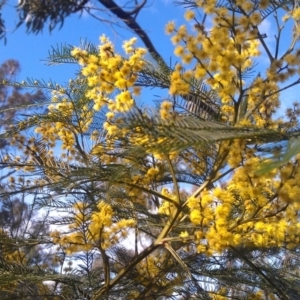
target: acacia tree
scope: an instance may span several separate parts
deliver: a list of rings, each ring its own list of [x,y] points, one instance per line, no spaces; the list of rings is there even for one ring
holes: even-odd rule
[[[23,93],[21,86],[16,86],[12,87],[1,85],[0,90],[0,99],[1,111],[0,130],[5,130],[14,120],[18,118],[20,113],[26,113],[30,108],[33,109],[35,101],[41,102],[44,96],[44,95],[40,89],[34,93]],[[15,81],[17,76],[20,71],[20,64],[15,60],[11,59],[4,62],[0,67],[0,81],[5,82]],[[6,140],[1,138],[0,145],[0,149],[6,146],[10,143]]]
[[[49,239],[48,225],[44,221],[42,215],[39,216],[34,204],[37,194],[31,193],[29,205],[28,196],[26,192],[20,193],[16,195],[11,188],[16,184],[26,185],[26,176],[18,176],[18,183],[14,182],[11,175],[16,173],[16,169],[1,168],[0,185],[2,196],[0,200],[0,270],[1,268],[0,276],[1,280],[0,295],[0,299],[22,299],[22,297],[28,299],[43,299],[39,297],[41,291],[48,293],[47,288],[43,286],[37,287],[38,282],[32,280],[33,274],[44,274],[44,268],[48,269],[55,268],[55,263],[48,259],[48,255],[46,250]],[[33,113],[41,108],[40,103],[44,100],[45,96],[41,90],[24,92],[21,85],[11,86],[7,86],[2,83],[14,81],[18,75],[21,67],[17,61],[11,59],[4,62],[0,67],[0,79],[2,84],[0,88],[1,116],[0,126],[1,132],[5,132],[9,127],[20,119],[24,113]],[[0,147],[3,155],[8,152],[16,155],[16,150],[11,135],[1,139]],[[26,277],[30,273],[31,280],[27,282]],[[35,104],[37,100],[39,104],[36,108]]]
[[[7,153],[2,162],[2,166],[15,167],[28,176],[27,185],[17,184],[17,175],[11,178],[11,188],[14,193],[36,191],[40,193],[37,203],[42,208],[61,210],[62,214],[50,219],[57,226],[50,234],[51,241],[56,248],[62,265],[68,259],[78,265],[65,269],[56,277],[47,272],[34,280],[53,279],[59,288],[53,291],[58,299],[120,299],[169,299],[296,299],[300,296],[298,263],[299,239],[299,156],[292,157],[261,172],[259,167],[271,159],[267,154],[269,142],[286,141],[293,150],[298,144],[297,118],[299,114],[297,101],[288,111],[285,118],[277,117],[282,90],[297,88],[299,81],[299,50],[298,45],[300,9],[296,3],[275,1],[183,1],[189,8],[185,14],[186,21],[196,29],[191,31],[186,25],[176,26],[173,21],[167,24],[166,31],[171,34],[175,49],[182,62],[168,67],[159,58],[154,65],[144,60],[146,49],[134,47],[136,38],[123,43],[124,55],[118,54],[109,39],[102,35],[100,47],[86,45],[83,49],[71,47],[55,52],[49,59],[53,62],[72,62],[81,65],[80,74],[65,87],[39,81],[25,82],[23,86],[32,86],[52,90],[47,114],[36,114],[22,120],[8,131],[21,153],[17,158]],[[168,89],[170,97],[155,108],[141,108],[137,100],[141,92],[149,87]],[[258,26],[272,17],[277,30],[272,49]],[[203,16],[200,21],[196,16],[198,9]]]
[[[26,193],[23,193],[22,198],[16,198],[12,195],[10,198],[2,199],[0,214],[1,219],[0,240],[0,267],[1,271],[0,276],[1,280],[0,295],[1,299],[43,299],[43,293],[49,294],[48,288],[42,285],[40,281],[35,281],[33,277],[45,275],[45,270],[50,270],[56,267],[54,262],[50,259],[46,249],[49,242],[49,233],[47,229],[48,225],[44,222],[42,217],[37,217],[37,210],[34,210],[34,202],[29,206],[25,201]],[[30,280],[26,280],[29,275]],[[3,192],[3,185],[1,189]]]

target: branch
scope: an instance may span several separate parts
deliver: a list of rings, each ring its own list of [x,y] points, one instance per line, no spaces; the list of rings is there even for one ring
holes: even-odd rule
[[[113,280],[111,280],[109,284],[104,286],[95,293],[91,299],[92,300],[98,300],[102,299],[101,296],[105,294],[117,284],[130,270],[151,253],[159,247],[162,246],[159,244],[152,244],[143,251],[138,255],[126,266],[122,269],[120,271]]]
[[[118,18],[122,20],[128,27],[140,37],[144,44],[148,49],[148,50],[153,58],[157,61],[161,61],[162,63],[166,65],[162,57],[156,49],[149,37],[132,16],[131,17],[132,12],[127,12],[125,11],[112,0],[99,0],[100,3],[110,11]]]
[[[265,276],[264,272],[253,263],[244,255],[239,250],[232,246],[230,246],[230,249],[241,259],[264,280],[273,288],[274,288],[274,291],[279,298],[279,299],[284,300],[289,300],[289,299],[280,288],[278,288],[274,282],[266,275]]]
[[[138,14],[145,5],[147,1],[148,0],[143,0],[143,2],[139,5],[136,6],[132,11],[128,12],[126,12],[130,15],[134,15],[134,18],[136,18]]]

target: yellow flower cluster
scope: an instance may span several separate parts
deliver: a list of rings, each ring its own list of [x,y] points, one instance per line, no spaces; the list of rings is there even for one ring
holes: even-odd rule
[[[0,237],[2,242],[1,253],[2,258],[9,262],[18,263],[26,263],[27,259],[26,257],[26,253],[21,249],[22,248],[18,249],[14,245],[13,247],[14,243],[19,244],[12,239],[11,239],[7,233],[2,229],[0,229]]]
[[[62,233],[57,230],[53,231],[50,236],[52,237],[54,243],[63,247],[68,254],[81,251],[87,251],[96,248],[106,249],[120,242],[129,235],[130,228],[135,227],[135,220],[131,219],[121,219],[118,221],[113,221],[114,212],[111,206],[103,201],[100,201],[97,206],[97,211],[90,211],[86,204],[79,202],[74,205],[74,219],[73,223],[69,225],[71,232],[66,234]]]
[[[163,200],[158,210],[158,213],[163,214],[170,216],[174,212],[175,208],[174,204],[171,201]],[[176,198],[176,196],[170,192],[168,188],[163,188],[161,192],[161,194],[165,197],[169,198],[171,200],[175,200]]]
[[[184,24],[176,28],[175,22],[169,22],[165,29],[167,33],[173,35],[171,39],[175,46],[174,54],[181,58],[182,63],[192,65],[192,70],[184,70],[179,63],[170,76],[170,83],[169,94],[174,95],[183,95],[188,94],[191,87],[191,79],[204,80],[219,96],[223,118],[231,123],[235,123],[239,117],[248,118],[240,121],[240,126],[250,126],[254,124],[261,127],[277,128],[278,123],[271,120],[271,116],[280,105],[277,92],[279,88],[277,83],[286,81],[298,71],[293,66],[298,64],[297,56],[288,52],[279,60],[272,60],[272,63],[266,73],[266,80],[258,76],[255,80],[247,81],[247,76],[242,76],[255,66],[255,59],[261,55],[260,48],[260,36],[256,27],[262,22],[260,13],[253,7],[253,3],[249,1],[236,1],[234,5],[241,13],[233,15],[231,11],[224,7],[215,6],[215,0],[196,2],[210,17],[214,26],[207,31],[204,24],[196,22],[195,31],[190,32]],[[239,116],[239,108],[243,96],[247,94],[248,116]],[[184,18],[189,21],[195,18],[195,11],[187,11]],[[269,4],[269,0],[264,0],[259,3],[261,8],[266,8]],[[293,15],[298,15],[296,9]]]
[[[187,21],[189,21],[195,18],[195,14],[194,11],[190,10],[188,10],[186,11],[184,16]]]
[[[259,168],[260,160],[256,157],[252,157],[243,162],[243,166],[238,168],[226,187],[222,188],[218,187],[209,192],[207,191],[202,193],[199,199],[192,198],[188,199],[188,206],[190,210],[190,220],[200,229],[194,234],[198,243],[198,252],[205,252],[208,256],[215,252],[220,253],[230,246],[267,247],[279,247],[283,245],[289,248],[295,247],[300,242],[300,235],[299,233],[300,223],[295,212],[300,208],[299,193],[300,167],[296,164],[290,163],[282,168],[279,172],[275,170],[263,176],[257,176],[255,171]]]
[[[54,147],[59,142],[63,150],[69,151],[73,156],[77,151],[75,141],[78,135],[87,132],[93,120],[94,113],[83,99],[79,101],[71,101],[66,98],[67,94],[65,90],[58,91],[54,90],[52,94],[52,102],[48,107],[48,121],[42,122],[36,127],[35,132],[41,135],[42,140],[46,141],[50,147]]]
[[[182,65],[178,65],[177,64],[176,69],[171,75],[171,80],[170,84],[169,93],[172,95],[185,95],[189,93],[190,91],[190,87],[191,87],[189,83],[191,79],[191,72],[183,72],[181,66]]]
[[[268,295],[265,291],[259,291],[261,290],[255,292],[251,292],[249,291],[246,298],[243,299],[248,300],[263,300],[267,299],[272,300],[276,300],[277,298],[274,294],[268,293]],[[208,294],[210,295],[212,300],[227,300],[231,298],[231,296],[228,296],[232,294],[232,290],[224,287],[218,290]],[[267,298],[266,299],[266,294],[267,294]]]
[[[200,199],[192,197],[188,198],[188,204],[187,204],[190,210],[190,219],[193,224],[204,226],[208,226],[212,220],[213,215],[213,211],[211,207],[212,201],[213,201],[213,197],[209,191],[204,191],[201,195]]]
[[[152,213],[160,213],[163,220],[169,218],[169,222],[158,224],[157,229],[149,231],[158,250],[139,262],[137,272],[143,284],[153,283],[153,278],[161,274],[161,264],[168,264],[170,255],[163,246],[171,245],[172,239],[183,242],[196,244],[197,251],[209,256],[225,251],[231,247],[246,247],[253,249],[284,246],[292,249],[299,246],[300,239],[298,213],[300,206],[300,167],[297,159],[263,175],[257,175],[258,168],[266,159],[259,154],[253,141],[236,139],[213,144],[206,147],[190,148],[168,154],[138,151],[138,156],[132,151],[122,151],[136,144],[149,146],[166,142],[168,138],[155,138],[138,126],[129,132],[120,132],[117,116],[129,111],[135,104],[134,96],[139,94],[139,87],[135,86],[138,74],[144,66],[144,49],[135,47],[136,38],[123,43],[126,58],[116,53],[112,44],[106,37],[102,35],[99,50],[93,53],[77,48],[73,48],[72,55],[82,66],[80,79],[84,82],[83,95],[71,101],[65,90],[54,91],[47,117],[36,127],[36,132],[48,143],[42,155],[35,155],[39,147],[20,136],[14,137],[13,142],[24,149],[30,158],[29,162],[37,162],[43,166],[48,179],[59,181],[59,175],[51,172],[50,167],[55,170],[53,148],[60,142],[64,151],[60,161],[64,161],[69,153],[72,160],[83,164],[96,176],[90,180],[101,181],[93,170],[94,161],[110,172],[116,166],[122,169],[111,181],[109,176],[103,179],[113,185],[114,191],[105,197],[115,204],[130,205],[130,209],[141,203],[146,209],[151,205]],[[197,80],[205,82],[219,101],[222,117],[234,126],[259,127],[277,129],[282,122],[273,120],[273,113],[280,105],[278,93],[281,83],[294,75],[300,62],[299,57],[294,53],[286,53],[279,59],[272,59],[264,78],[257,76],[249,80],[243,74],[253,67],[256,57],[260,56],[261,40],[256,30],[262,19],[251,1],[236,0],[232,5],[238,6],[241,13],[234,15],[226,8],[216,6],[216,0],[201,0],[197,2],[209,16],[213,26],[208,30],[198,22],[194,11],[186,11],[185,19],[196,23],[195,30],[191,33],[185,24],[177,28],[173,21],[166,25],[166,32],[173,35],[172,40],[175,45],[174,53],[191,69],[185,69],[178,63],[170,75],[169,93],[173,95],[187,95]],[[52,240],[69,254],[96,249],[105,250],[124,241],[138,224],[134,219],[121,219],[107,201],[88,203],[78,202],[73,205],[72,222],[66,232],[56,230],[51,233]],[[107,134],[103,136],[95,130],[91,135],[92,145],[78,141],[88,133],[95,115],[105,105],[108,109],[103,127]],[[187,175],[195,179],[195,185],[204,181],[206,187],[194,194],[182,191],[180,184],[186,181]],[[162,120],[170,120],[174,115],[172,101],[163,101],[158,111]],[[219,290],[214,299],[226,299],[227,290]],[[262,299],[260,292],[255,290],[249,299]],[[12,176],[9,180],[12,186],[22,182]],[[262,9],[270,4],[267,0],[262,0],[259,5]],[[171,177],[173,181],[173,187],[160,186],[169,181]],[[294,9],[293,17],[297,18],[298,10]],[[242,103],[246,106],[245,112],[241,112]],[[22,162],[21,157],[16,157],[15,162]],[[35,168],[29,165],[27,170],[31,171]]]
[[[294,9],[292,13],[292,17],[296,20],[300,20],[300,7],[298,7]]]
[[[166,260],[168,256],[166,252],[158,251],[150,255],[139,263],[137,269],[138,273],[138,277],[136,277],[137,282],[141,283],[145,285],[146,285],[152,282],[153,284],[153,278],[157,278],[156,283],[154,283],[158,286],[163,285],[165,285],[165,278],[162,274],[162,269],[161,267],[163,263],[164,267],[165,268],[166,268],[168,263]],[[167,280],[170,282],[170,279]],[[155,284],[154,287],[155,289]]]
[[[168,23],[166,28],[167,33],[176,32],[172,39],[173,43],[176,45],[175,54],[181,57],[183,62],[190,63],[193,58],[196,62],[195,69],[195,76],[200,77],[207,74],[213,87],[222,86],[220,87],[229,89],[226,94],[232,94],[239,88],[241,83],[237,81],[236,74],[236,69],[242,71],[251,66],[253,62],[252,58],[259,56],[260,53],[258,49],[259,43],[249,35],[249,31],[242,30],[245,28],[240,19],[235,20],[237,28],[237,32],[235,36],[231,36],[229,30],[222,26],[219,14],[222,14],[222,19],[227,21],[232,18],[229,12],[225,8],[219,9],[215,8],[214,18],[215,26],[211,30],[209,35],[202,30],[197,30],[195,36],[188,33],[185,26],[181,26],[176,31],[174,23]],[[203,6],[209,6],[208,3]],[[250,18],[249,22],[253,23]],[[220,35],[223,38],[220,40]]]
[[[74,150],[74,146],[75,140],[74,134],[70,129],[66,128],[65,124],[64,124],[60,122],[53,123],[52,126],[49,126],[49,123],[41,123],[40,126],[35,129],[35,133],[41,134],[43,140],[49,141],[52,142],[51,146],[55,146],[56,141],[61,141],[62,143],[62,149],[71,151]]]
[[[137,268],[138,271],[140,276],[144,277],[144,278],[149,276],[150,278],[148,279],[154,278],[160,272],[159,265],[159,257],[157,256],[152,255],[148,257],[147,260],[142,261],[139,265],[139,268]]]
[[[134,85],[137,79],[137,74],[145,65],[143,57],[146,52],[145,48],[135,48],[136,38],[123,42],[123,48],[128,56],[128,58],[125,58],[115,52],[113,45],[107,37],[101,36],[100,41],[99,52],[91,55],[84,50],[75,47],[71,53],[83,67],[81,72],[87,79],[88,86],[90,87],[86,94],[86,96],[94,101],[94,110],[100,110],[104,105],[108,105],[110,111],[123,112],[127,111],[133,106],[134,102],[132,95],[134,93],[138,93],[138,91]],[[115,99],[111,99],[109,95],[116,90],[120,91],[116,94]]]
[[[168,120],[170,119],[173,106],[173,103],[168,101],[165,101],[161,104],[159,112],[162,119],[164,120]]]

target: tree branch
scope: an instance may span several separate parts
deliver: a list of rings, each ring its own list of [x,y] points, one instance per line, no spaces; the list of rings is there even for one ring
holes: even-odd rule
[[[164,64],[166,65],[162,57],[156,49],[152,42],[148,36],[145,32],[132,16],[131,17],[132,12],[127,12],[125,11],[113,1],[111,0],[99,0],[99,1],[102,5],[113,13],[116,17],[120,19],[133,31],[140,37],[144,44],[147,48],[151,55],[155,60],[156,61],[160,61]]]

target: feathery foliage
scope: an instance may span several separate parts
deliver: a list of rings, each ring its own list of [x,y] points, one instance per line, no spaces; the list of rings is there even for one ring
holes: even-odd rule
[[[117,53],[108,37],[101,36],[99,47],[88,44],[82,48],[66,46],[55,48],[49,56],[50,63],[78,63],[81,67],[76,77],[65,87],[29,80],[21,86],[47,90],[49,100],[36,103],[47,108],[45,113],[35,113],[14,123],[3,135],[17,151],[8,150],[2,154],[1,165],[4,172],[15,172],[5,175],[5,185],[1,186],[1,199],[23,196],[25,200],[34,196],[33,208],[38,208],[40,214],[45,214],[41,224],[48,230],[34,232],[34,222],[29,224],[23,235],[3,225],[0,262],[1,278],[7,275],[0,285],[6,298],[11,284],[11,292],[50,299],[208,299],[283,300],[299,298],[299,207],[300,185],[298,103],[294,103],[283,118],[277,117],[283,90],[297,88],[300,62],[298,45],[300,10],[296,3],[280,1],[209,1],[183,1],[190,9],[185,12],[185,19],[194,25],[194,32],[185,25],[177,27],[173,21],[166,25],[166,32],[171,34],[180,63],[168,66],[157,56],[153,55],[155,62],[145,61],[146,49],[135,47],[136,38],[123,43],[124,54]],[[170,96],[155,107],[147,108],[139,106],[137,99],[148,87],[166,89]],[[269,47],[259,26],[264,20],[274,16],[276,25],[275,50]],[[290,45],[279,38],[287,22],[293,23],[294,29],[285,33],[290,35]],[[34,261],[27,258],[29,248],[45,254],[44,259]],[[18,255],[23,258],[13,262],[16,247],[21,245]],[[196,18],[195,9],[204,15],[201,21]],[[260,62],[264,53],[269,61]],[[278,12],[287,13],[282,20]]]

